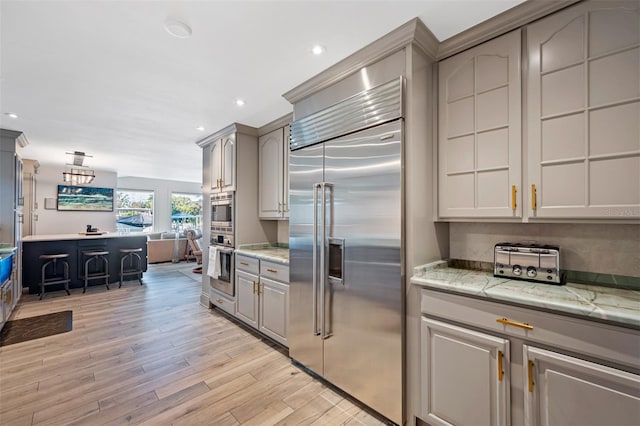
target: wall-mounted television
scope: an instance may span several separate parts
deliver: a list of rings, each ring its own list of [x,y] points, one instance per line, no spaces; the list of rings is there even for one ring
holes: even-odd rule
[[[103,188],[78,186],[58,185],[57,198],[57,211],[90,211],[111,212],[114,208],[114,192],[113,188]]]

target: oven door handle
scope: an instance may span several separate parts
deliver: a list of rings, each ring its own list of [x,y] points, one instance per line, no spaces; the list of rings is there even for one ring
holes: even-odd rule
[[[228,249],[218,248],[218,251],[221,253],[228,254],[232,254],[234,251],[234,249]]]

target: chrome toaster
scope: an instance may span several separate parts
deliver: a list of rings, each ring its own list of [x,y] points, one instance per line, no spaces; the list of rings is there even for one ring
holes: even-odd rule
[[[494,276],[498,276],[554,284],[563,284],[563,277],[560,270],[559,246],[521,243],[497,243],[494,249]]]

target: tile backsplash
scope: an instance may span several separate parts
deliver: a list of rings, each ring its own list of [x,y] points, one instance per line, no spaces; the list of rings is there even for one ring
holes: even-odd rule
[[[566,270],[581,271],[596,273],[622,275],[632,277],[640,277],[640,225],[628,224],[538,224],[471,223],[450,223],[450,258],[489,262],[493,262],[493,251],[495,243],[508,241],[510,242],[533,241],[544,244],[554,244],[560,246],[561,267]]]

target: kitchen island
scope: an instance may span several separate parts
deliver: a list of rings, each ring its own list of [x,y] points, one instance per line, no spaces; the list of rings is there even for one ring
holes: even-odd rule
[[[143,248],[140,254],[142,261],[142,270],[146,272],[147,268],[147,236],[143,233],[107,233],[83,234],[56,234],[27,236],[23,240],[23,287],[29,287],[29,293],[35,294],[39,292],[39,287],[42,261],[38,257],[44,254],[70,253],[68,260],[71,281],[70,288],[80,288],[84,286],[83,275],[84,262],[83,257],[83,252],[89,250],[104,250],[109,251],[109,283],[118,282],[120,269],[120,249],[131,248]],[[89,281],[88,285],[105,285],[103,280]],[[62,289],[64,285],[54,286],[48,286],[47,291]],[[130,276],[124,279],[133,279],[136,277]]]

